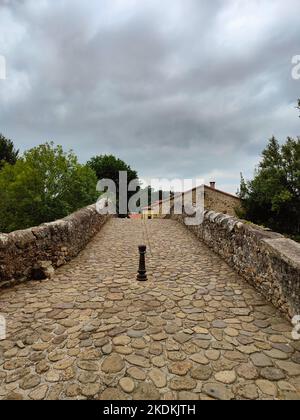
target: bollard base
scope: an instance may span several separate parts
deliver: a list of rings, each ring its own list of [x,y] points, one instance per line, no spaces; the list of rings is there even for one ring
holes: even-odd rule
[[[137,280],[141,282],[144,282],[148,280],[147,275],[139,274],[137,276]]]

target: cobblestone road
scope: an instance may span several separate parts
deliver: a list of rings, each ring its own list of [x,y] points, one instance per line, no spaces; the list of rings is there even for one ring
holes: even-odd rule
[[[166,399],[300,399],[300,342],[291,341],[291,325],[253,289],[219,258],[182,226],[168,219],[145,222],[113,219],[109,222],[81,254],[69,264],[57,270],[54,278],[41,282],[32,281],[0,292],[0,313],[7,318],[8,339],[0,342],[0,398],[5,399]],[[137,246],[145,241],[148,246],[147,264],[150,277],[148,283],[137,283],[136,278],[138,259]]]

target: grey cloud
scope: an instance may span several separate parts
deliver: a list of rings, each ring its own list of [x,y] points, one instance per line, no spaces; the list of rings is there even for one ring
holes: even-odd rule
[[[257,11],[249,27],[236,30],[234,25],[245,18],[243,10],[235,8],[239,1],[151,0],[145,2],[126,0],[113,2],[92,0],[86,4],[78,0],[49,1],[15,0],[0,3],[0,23],[4,28],[3,39],[10,37],[11,41],[5,52],[9,66],[10,76],[4,83],[0,80],[0,130],[13,139],[21,150],[51,139],[75,150],[83,162],[94,154],[113,153],[128,161],[143,177],[178,177],[215,176],[219,185],[230,191],[236,192],[241,171],[250,176],[267,139],[274,134],[283,139],[286,135],[299,135],[299,120],[293,107],[299,94],[300,83],[291,78],[291,57],[300,53],[300,28],[295,18],[300,13],[300,4],[294,0],[286,0],[284,10],[278,1],[266,0],[257,2]],[[270,15],[270,7],[274,9],[274,14]]]

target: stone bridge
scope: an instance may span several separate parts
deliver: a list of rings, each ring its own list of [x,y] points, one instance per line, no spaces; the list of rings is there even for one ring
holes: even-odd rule
[[[125,399],[200,400],[211,399],[300,399],[300,341],[291,340],[291,323],[269,303],[223,260],[182,225],[172,220],[158,220],[148,221],[111,219],[76,258],[56,270],[54,277],[41,281],[29,281],[0,291],[0,313],[5,316],[7,323],[7,339],[0,342],[0,399]],[[142,242],[148,245],[147,265],[149,280],[144,283],[136,281],[138,259],[137,248]]]

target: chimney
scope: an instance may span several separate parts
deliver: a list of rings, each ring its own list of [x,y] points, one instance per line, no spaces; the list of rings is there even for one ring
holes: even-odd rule
[[[216,187],[216,182],[210,182],[210,187],[213,189],[217,188]]]

